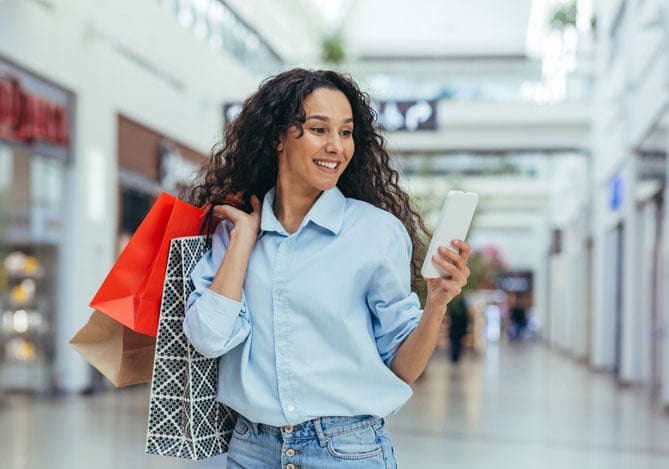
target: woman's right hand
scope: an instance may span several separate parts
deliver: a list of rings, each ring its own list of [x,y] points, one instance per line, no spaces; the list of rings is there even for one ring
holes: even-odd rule
[[[230,233],[230,240],[220,265],[209,287],[213,291],[235,301],[242,301],[242,290],[250,255],[254,246],[260,229],[261,209],[261,202],[256,196],[252,196],[250,201],[253,209],[251,213],[247,213],[239,209],[227,204],[215,206],[213,210],[215,215],[221,218],[229,220],[234,226]]]
[[[252,195],[250,201],[253,210],[251,213],[247,213],[231,205],[226,204],[215,206],[213,210],[215,215],[220,218],[229,220],[233,223],[234,227],[231,233],[231,238],[236,238],[240,241],[248,243],[252,246],[254,244],[260,230],[261,208],[262,204],[256,195]]]

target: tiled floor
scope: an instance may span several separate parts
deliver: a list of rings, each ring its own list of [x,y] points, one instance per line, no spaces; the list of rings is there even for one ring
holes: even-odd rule
[[[527,343],[514,346],[491,347],[483,357],[468,356],[458,367],[451,366],[442,350],[437,352],[424,378],[415,387],[415,397],[388,421],[401,468],[488,468],[665,469],[669,468],[669,417],[653,406],[646,390],[633,388],[619,389],[609,375],[592,373],[584,367],[539,345]],[[143,454],[148,390],[145,385],[107,392],[88,397],[73,396],[45,401],[11,395],[0,409],[0,469],[132,469],[213,467],[214,461],[197,463]]]

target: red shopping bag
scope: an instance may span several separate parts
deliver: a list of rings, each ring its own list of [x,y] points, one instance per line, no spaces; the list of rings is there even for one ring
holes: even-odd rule
[[[170,242],[173,238],[199,235],[207,214],[207,210],[198,208],[180,200],[166,193],[162,193],[123,250],[90,303],[91,307],[109,316],[134,331],[156,337],[157,331],[160,305]]]

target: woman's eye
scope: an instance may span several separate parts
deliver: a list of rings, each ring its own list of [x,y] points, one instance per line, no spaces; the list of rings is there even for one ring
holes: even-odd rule
[[[352,135],[352,131],[350,130],[344,130],[340,133],[344,136],[348,137]]]
[[[324,133],[325,131],[325,129],[324,128],[320,128],[316,127],[317,128],[312,128],[311,130],[317,133]]]

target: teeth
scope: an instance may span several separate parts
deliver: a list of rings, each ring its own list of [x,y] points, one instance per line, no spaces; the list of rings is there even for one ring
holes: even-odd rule
[[[335,162],[329,162],[318,160],[314,160],[314,161],[317,165],[331,169],[335,169],[337,167],[337,163]]]

